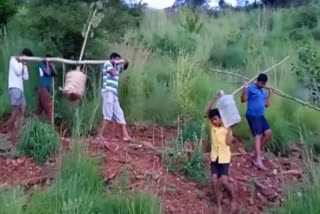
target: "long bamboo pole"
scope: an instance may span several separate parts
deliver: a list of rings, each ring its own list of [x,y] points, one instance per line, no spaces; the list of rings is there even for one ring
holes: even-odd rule
[[[304,106],[308,107],[312,109],[320,112],[320,108],[316,106],[302,100],[295,97],[289,95],[278,89],[271,87],[266,87],[269,88],[277,95],[281,97],[286,98],[290,100],[294,101]],[[247,77],[236,73],[225,71],[223,71],[215,69],[208,69],[215,72],[229,75],[241,78],[247,81],[251,79]]]
[[[290,56],[288,56],[283,59],[283,60],[269,68],[262,72],[262,73],[266,73],[270,71],[283,63],[290,58],[288,57]],[[242,86],[236,90],[231,94],[234,95],[241,91],[244,87],[245,86]],[[248,83],[249,83],[255,80],[259,75],[259,74],[257,75],[248,81]]]
[[[22,56],[18,58],[25,61],[36,62],[43,62],[41,61],[56,62],[63,63],[71,65],[80,65],[89,64],[93,64],[100,65],[98,64],[103,64],[108,60],[72,60],[56,57],[47,58],[41,57],[30,57]]]
[[[86,45],[89,33],[91,29],[92,21],[93,23],[93,18],[96,14],[98,10],[97,8],[96,8],[93,13],[90,20],[87,30],[83,44],[80,55],[79,60],[82,60],[84,53],[84,52]]]
[[[55,79],[56,78],[52,77],[52,111],[51,120],[53,128],[55,124],[54,111],[55,113]]]

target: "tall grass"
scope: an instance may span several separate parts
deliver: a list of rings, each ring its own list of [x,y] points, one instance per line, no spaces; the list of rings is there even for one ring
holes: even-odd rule
[[[306,150],[304,157],[305,157],[306,172],[303,183],[297,185],[289,186],[285,196],[285,200],[282,206],[274,209],[270,211],[270,213],[285,214],[293,214],[306,213],[315,214],[320,212],[320,204],[319,206],[320,195],[319,191],[320,185],[320,169],[317,163],[314,162],[314,154],[313,150],[308,149],[306,140],[307,142],[307,136],[302,129],[299,130],[300,143],[305,146]]]
[[[18,149],[21,153],[31,156],[37,161],[41,163],[45,162],[52,154],[58,150],[60,143],[60,139],[58,135],[52,126],[46,123],[41,122],[37,119],[28,119],[25,127],[23,130],[19,140]]]

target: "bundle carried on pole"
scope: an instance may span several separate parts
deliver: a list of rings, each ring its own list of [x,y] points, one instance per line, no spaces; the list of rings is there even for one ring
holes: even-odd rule
[[[71,71],[67,73],[65,83],[62,91],[63,91],[64,96],[68,98],[70,101],[74,102],[82,98],[82,97],[84,93],[86,84],[87,76],[85,73],[80,70],[80,66],[78,65],[76,70]],[[93,12],[93,14],[92,14],[86,30],[84,40],[79,59],[79,61],[81,61],[84,55],[84,53],[86,45],[93,21],[97,13],[98,9],[98,6]]]

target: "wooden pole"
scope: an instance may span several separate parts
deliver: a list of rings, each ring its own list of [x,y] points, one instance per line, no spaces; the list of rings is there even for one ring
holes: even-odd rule
[[[93,13],[91,17],[91,19],[89,23],[85,37],[81,51],[80,55],[79,60],[82,60],[84,53],[84,52],[86,45],[88,37],[90,31],[94,16],[95,16],[98,10],[97,8],[96,8]]]
[[[65,81],[66,67],[65,63],[61,64],[63,65],[63,69],[62,78],[62,85],[64,88]]]
[[[17,58],[25,61],[34,62],[43,62],[41,61],[56,62],[63,63],[73,65],[94,64],[99,65],[101,64],[105,64],[108,60],[70,60],[62,58],[56,57],[47,58],[43,57],[30,57],[22,56]]]
[[[266,73],[278,66],[285,62],[288,58],[289,60],[289,56],[287,56],[287,57],[283,59],[283,60],[276,64],[264,71],[261,73]],[[238,92],[242,90],[244,86],[241,86],[241,87],[234,91],[232,94],[233,95],[237,94]],[[259,75],[259,74],[257,75],[248,81],[248,83],[249,83],[255,80]]]
[[[281,97],[289,99],[298,103],[304,106],[308,107],[312,109],[320,112],[320,108],[316,106],[302,100],[289,95],[278,89],[270,87],[266,87],[269,88],[277,95]],[[231,72],[218,70],[216,69],[209,69],[215,72],[220,73],[226,74],[241,78],[247,81],[250,80],[248,77],[238,74]]]
[[[55,108],[54,109],[55,103],[55,80],[54,82],[55,78],[53,76],[52,79],[52,116],[51,114],[52,119],[51,120],[53,128],[55,125],[55,120],[54,116]]]

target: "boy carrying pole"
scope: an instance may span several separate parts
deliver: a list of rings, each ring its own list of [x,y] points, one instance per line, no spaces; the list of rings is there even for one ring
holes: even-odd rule
[[[260,170],[267,170],[262,161],[262,150],[270,140],[271,136],[271,130],[269,124],[264,115],[265,111],[265,108],[269,107],[270,105],[272,93],[273,93],[271,89],[269,89],[269,93],[267,93],[265,88],[268,80],[268,75],[262,73],[258,76],[256,84],[248,85],[246,83],[242,93],[241,100],[243,103],[247,102],[247,108],[246,117],[253,136],[255,143],[255,158],[252,163]]]
[[[9,132],[9,139],[15,139],[19,134],[21,127],[23,123],[27,108],[27,105],[24,94],[24,81],[27,81],[29,79],[29,75],[28,71],[27,62],[21,59],[20,57],[25,56],[33,56],[32,50],[25,48],[21,53],[19,57],[11,57],[10,61],[9,70],[8,87],[9,91],[9,95],[10,101],[12,108],[11,116],[7,123],[6,131]]]
[[[56,72],[54,64],[52,62],[45,61],[41,62],[39,66],[40,80],[40,86],[38,92],[38,105],[36,113],[38,115],[42,115],[44,112],[48,121],[52,123],[52,117],[53,103],[51,102],[50,91],[52,83],[52,79],[55,75],[56,77]],[[48,54],[47,53],[46,58],[52,57],[52,56]]]
[[[212,109],[212,107],[221,94],[217,93],[210,102],[207,108],[206,115],[209,122],[210,127],[211,139],[211,171],[213,176],[212,180],[213,184],[213,189],[215,193],[218,207],[218,214],[222,214],[222,193],[220,190],[220,182],[227,191],[231,202],[230,210],[230,214],[235,213],[237,208],[234,190],[233,186],[230,182],[229,177],[229,171],[231,159],[231,153],[230,146],[233,139],[232,128],[225,128],[222,122],[220,114],[217,108]]]

